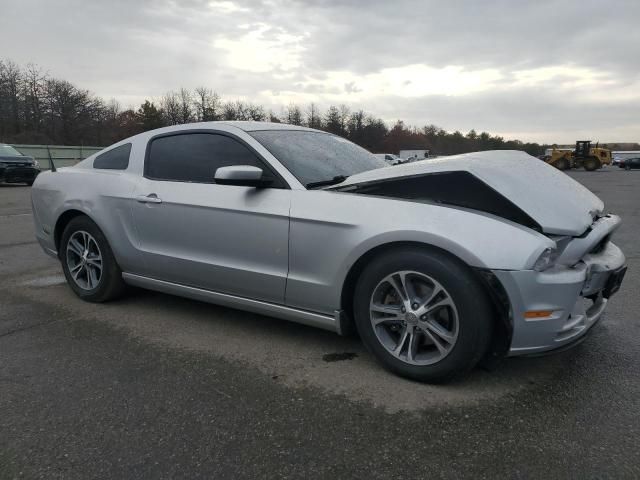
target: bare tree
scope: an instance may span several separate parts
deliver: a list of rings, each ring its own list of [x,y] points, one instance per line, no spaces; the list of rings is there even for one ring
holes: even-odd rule
[[[25,125],[26,129],[37,135],[42,130],[44,110],[44,99],[46,87],[46,74],[37,66],[33,64],[28,64],[23,76],[23,87],[24,109]]]
[[[227,102],[223,104],[222,111],[222,119],[227,120],[238,120],[238,113],[237,109],[236,102]]]
[[[21,120],[20,116],[21,110],[21,104],[22,76],[20,68],[16,63],[10,61],[0,62],[0,134],[18,134],[21,129]]]
[[[250,120],[248,111],[249,109],[249,105],[241,100],[237,100],[233,103],[235,103],[236,117],[237,120],[242,121]]]
[[[87,144],[89,138],[99,138],[100,122],[105,107],[101,100],[92,96],[88,91],[78,89],[66,80],[48,79],[46,83],[48,116],[50,120],[49,135],[60,140],[62,144],[72,144],[76,143]]]
[[[266,120],[267,116],[263,107],[259,105],[239,100],[231,102],[227,102],[223,105],[222,112],[222,118],[226,120],[253,121],[262,121]]]
[[[353,141],[357,142],[361,141],[364,133],[365,120],[366,114],[362,109],[358,111],[354,112],[349,116],[347,123],[347,130],[348,138]]]
[[[174,91],[170,91],[161,98],[160,104],[165,117],[165,122],[169,125],[176,125],[181,123],[180,100],[178,94]]]
[[[308,127],[318,129],[322,129],[322,120],[321,115],[318,108],[315,103],[311,103],[307,108],[306,112],[307,118],[306,123]]]
[[[113,98],[106,104],[105,111],[108,118],[117,118],[118,116],[122,111],[120,104],[116,99]]]
[[[343,134],[344,136],[347,132],[347,124],[350,114],[350,109],[346,106],[347,105],[341,104],[339,108],[340,128],[342,136]]]
[[[299,106],[292,103],[290,103],[286,110],[286,123],[294,125],[302,125],[303,121],[302,111]]]
[[[211,121],[218,120],[222,114],[222,104],[220,96],[214,91],[205,87],[199,87],[195,89],[194,98],[195,96],[194,104],[196,112],[196,119],[199,121]]]
[[[261,105],[253,104],[249,103],[246,109],[246,120],[258,121],[262,121],[266,120],[267,116],[264,109]]]
[[[179,92],[179,116],[180,122],[178,123],[184,124],[192,122],[194,118],[192,107],[193,102],[191,92],[187,89],[181,88]]]

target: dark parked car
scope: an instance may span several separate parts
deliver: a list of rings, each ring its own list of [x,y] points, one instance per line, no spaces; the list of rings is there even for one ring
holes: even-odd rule
[[[636,158],[630,158],[622,160],[618,163],[618,166],[627,170],[636,169],[640,169],[640,157]]]
[[[22,154],[10,145],[0,144],[0,182],[13,183],[25,183],[31,186],[40,172],[39,163],[31,157]]]

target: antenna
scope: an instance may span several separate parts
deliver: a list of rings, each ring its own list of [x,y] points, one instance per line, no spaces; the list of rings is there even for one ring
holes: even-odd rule
[[[52,172],[56,172],[57,170],[53,161],[53,159],[48,145],[46,146],[50,163],[51,171]]]

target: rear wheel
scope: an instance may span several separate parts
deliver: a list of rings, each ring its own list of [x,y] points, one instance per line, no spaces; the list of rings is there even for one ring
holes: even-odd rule
[[[361,337],[366,346],[385,367],[402,376],[425,382],[441,382],[446,381],[471,369],[487,351],[492,331],[491,306],[482,287],[474,277],[472,271],[463,264],[445,254],[419,249],[402,249],[377,258],[364,269],[356,287],[354,299],[355,322]]]
[[[601,164],[599,160],[595,157],[589,157],[584,160],[583,165],[585,170],[588,171],[593,171],[598,169],[601,168]]]
[[[81,299],[92,302],[104,302],[116,298],[124,292],[124,284],[121,271],[106,239],[96,224],[86,216],[79,216],[72,219],[64,230],[61,238],[59,254],[66,279],[71,288]]]

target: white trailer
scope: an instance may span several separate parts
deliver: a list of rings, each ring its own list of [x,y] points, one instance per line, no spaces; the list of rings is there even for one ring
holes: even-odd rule
[[[417,150],[411,149],[413,150],[400,150],[399,157],[406,160],[413,161],[429,158],[429,150],[421,149],[422,150]]]

